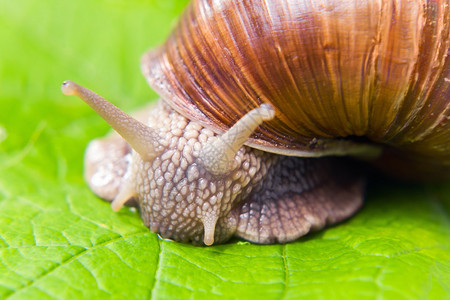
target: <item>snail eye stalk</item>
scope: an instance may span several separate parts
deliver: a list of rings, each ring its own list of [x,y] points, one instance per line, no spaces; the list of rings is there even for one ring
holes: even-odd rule
[[[226,132],[214,140],[206,144],[201,151],[199,159],[203,164],[206,170],[215,175],[225,174],[233,169],[233,163],[237,152],[244,144],[257,127],[265,121],[268,121],[273,119],[275,115],[275,109],[269,104],[262,104],[261,106],[250,111],[239,120]]]
[[[143,160],[151,160],[158,155],[154,145],[158,145],[157,136],[153,129],[138,121],[122,111],[105,99],[90,90],[71,81],[64,81],[61,87],[63,94],[68,95],[74,95],[78,97],[88,104],[93,109],[116,131],[121,135],[136,152],[140,155]]]

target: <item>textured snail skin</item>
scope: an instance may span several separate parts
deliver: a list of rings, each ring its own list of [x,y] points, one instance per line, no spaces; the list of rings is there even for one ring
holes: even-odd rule
[[[272,152],[290,155],[303,155],[303,151],[321,151],[335,148],[337,139],[363,136],[373,142],[395,149],[392,153],[401,158],[411,156],[422,165],[428,162],[448,178],[450,173],[450,8],[448,0],[384,1],[295,1],[193,0],[166,43],[146,55],[143,60],[142,69],[150,85],[180,113],[218,131],[224,131],[246,112],[245,108],[251,109],[263,103],[271,103],[277,110],[275,119],[262,125],[247,145]]]
[[[271,154],[244,146],[237,151],[231,170],[220,175],[212,174],[204,168],[199,156],[207,142],[215,139],[217,135],[197,122],[190,121],[161,102],[148,113],[148,126],[158,129],[158,139],[164,150],[151,161],[144,161],[139,154],[133,151],[121,137],[115,134],[105,139],[93,140],[86,151],[86,178],[93,191],[106,200],[112,201],[123,185],[132,182],[135,193],[131,200],[138,205],[145,224],[165,238],[197,244],[223,243],[234,235],[256,243],[290,242],[307,233],[341,221],[355,213],[362,205],[364,182],[358,174],[345,170],[349,167],[334,159],[298,158]]]

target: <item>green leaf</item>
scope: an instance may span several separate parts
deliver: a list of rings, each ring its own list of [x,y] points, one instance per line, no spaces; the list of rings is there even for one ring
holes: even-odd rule
[[[0,298],[21,299],[58,299],[237,298],[275,299],[300,297],[330,299],[354,298],[419,299],[450,299],[450,187],[446,185],[395,185],[377,184],[369,189],[366,206],[352,220],[285,245],[260,246],[236,240],[223,246],[199,247],[162,240],[145,228],[136,212],[130,208],[114,213],[108,204],[95,197],[88,189],[82,178],[82,155],[88,141],[105,133],[110,129],[89,107],[77,99],[61,95],[59,88],[62,80],[71,79],[89,87],[128,111],[158,97],[147,86],[139,68],[139,57],[149,48],[163,41],[187,0],[150,0],[56,1],[21,0],[17,1],[0,1],[0,38],[2,42],[0,61]]]

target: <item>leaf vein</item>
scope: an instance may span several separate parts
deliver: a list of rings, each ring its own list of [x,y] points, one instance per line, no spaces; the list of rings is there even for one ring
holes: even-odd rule
[[[283,288],[280,299],[284,299],[286,298],[289,281],[289,272],[287,260],[286,251],[286,244],[281,245],[282,252],[281,250],[281,255],[283,263],[283,269],[284,273],[283,284],[284,282]]]
[[[63,261],[59,264],[55,264],[55,266],[50,268],[45,272],[44,272],[33,280],[24,285],[17,289],[12,293],[8,295],[5,299],[10,297],[15,294],[23,290],[32,286],[37,282],[55,271],[61,267],[66,265],[88,253],[93,250],[117,241],[123,239],[127,238],[141,234],[145,234],[149,232],[145,231],[141,231],[130,234],[117,237],[93,246],[89,248],[85,248],[78,253],[68,259]]]
[[[149,292],[147,299],[153,299],[155,288],[159,279],[160,266],[162,251],[162,245],[160,240],[158,239],[157,238],[158,251],[155,269],[155,271]]]

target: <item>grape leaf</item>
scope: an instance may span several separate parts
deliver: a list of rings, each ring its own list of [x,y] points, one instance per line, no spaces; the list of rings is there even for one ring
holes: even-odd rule
[[[0,298],[19,299],[103,299],[246,298],[276,299],[285,298],[332,298],[445,299],[450,297],[450,187],[445,184],[435,185],[375,184],[369,189],[365,207],[352,220],[310,235],[290,244],[262,246],[236,240],[224,245],[209,247],[199,247],[163,240],[144,227],[136,211],[126,208],[117,213],[90,192],[82,178],[82,155],[88,141],[105,133],[110,129],[92,110],[79,100],[61,95],[59,87],[63,80],[71,79],[91,88],[127,111],[134,109],[157,97],[148,87],[139,70],[139,58],[148,49],[164,40],[187,1],[163,0],[56,1],[21,0],[0,2],[0,39],[2,43],[0,62]]]

